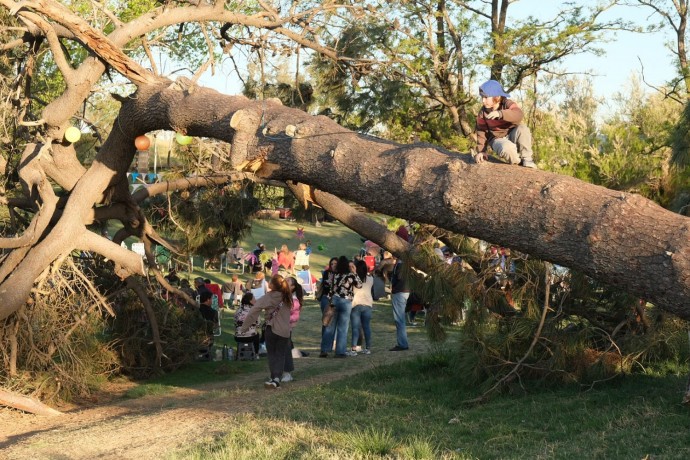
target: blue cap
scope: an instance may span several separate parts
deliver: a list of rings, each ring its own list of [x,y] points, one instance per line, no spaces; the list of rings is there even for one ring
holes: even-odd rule
[[[501,96],[507,98],[511,96],[503,90],[502,85],[498,81],[494,80],[488,80],[479,87],[479,91],[481,96],[486,97],[496,97]]]

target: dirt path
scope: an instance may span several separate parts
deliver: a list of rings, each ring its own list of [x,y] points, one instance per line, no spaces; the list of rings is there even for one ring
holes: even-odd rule
[[[56,417],[40,417],[8,410],[0,410],[0,459],[145,459],[160,458],[176,450],[220,433],[227,421],[231,421],[236,414],[251,411],[253,407],[277,393],[264,389],[262,385],[267,370],[262,367],[260,371],[228,377],[227,381],[201,385],[193,388],[178,388],[163,395],[147,396],[136,399],[127,399],[121,396],[127,388],[113,388],[111,399],[91,406],[75,406],[67,409],[64,415]],[[283,385],[279,392],[330,382],[377,366],[411,358],[427,349],[426,339],[420,327],[410,342],[417,344],[405,352],[391,352],[380,349],[367,356],[362,355],[341,360],[317,358],[318,352],[313,348],[309,349],[312,357],[296,360],[296,381]],[[306,372],[314,377],[300,378],[300,374]]]

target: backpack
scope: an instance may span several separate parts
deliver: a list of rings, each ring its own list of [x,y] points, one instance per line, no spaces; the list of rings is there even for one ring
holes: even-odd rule
[[[372,293],[372,300],[377,301],[386,296],[385,286],[385,282],[383,278],[379,276],[373,276]]]

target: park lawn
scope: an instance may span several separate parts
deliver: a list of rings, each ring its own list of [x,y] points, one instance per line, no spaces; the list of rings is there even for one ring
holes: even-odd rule
[[[185,450],[171,454],[171,458],[196,459],[250,458],[255,459],[365,459],[369,458],[464,459],[544,458],[585,459],[690,459],[690,409],[680,404],[684,389],[687,368],[676,369],[676,374],[627,376],[587,389],[572,385],[546,387],[530,382],[522,382],[526,391],[497,395],[480,405],[465,404],[481,393],[480,389],[467,386],[455,363],[459,326],[449,326],[448,340],[440,344],[430,342],[423,327],[409,328],[411,350],[402,354],[386,351],[396,342],[390,302],[376,302],[374,311],[372,355],[339,360],[317,358],[320,330],[320,310],[314,301],[306,305],[294,334],[295,345],[311,353],[309,358],[296,360],[295,378],[304,385],[284,384],[280,391],[266,391],[261,386],[267,374],[266,361],[229,363],[233,372],[213,379],[225,379],[230,385],[237,379],[248,378],[250,390],[261,403],[224,426],[226,435],[208,438]],[[197,363],[208,374],[225,363]],[[343,378],[322,380],[321,376],[340,372]]]
[[[648,377],[642,376],[629,377],[586,391],[573,387],[533,390],[524,395],[501,395],[480,406],[466,406],[462,402],[477,395],[473,389],[465,387],[449,366],[452,361],[446,353],[437,353],[398,364],[376,368],[333,383],[277,392],[252,414],[244,415],[227,427],[227,434],[201,443],[172,457],[191,459],[257,458],[328,458],[351,459],[375,458],[458,459],[550,459],[554,458],[573,459],[690,459],[690,414],[687,407],[679,404],[684,382],[683,376]]]

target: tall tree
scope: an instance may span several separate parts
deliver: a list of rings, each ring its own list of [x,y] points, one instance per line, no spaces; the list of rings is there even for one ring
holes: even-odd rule
[[[375,118],[393,132],[397,129],[430,141],[462,151],[472,142],[466,139],[473,134],[478,79],[490,77],[503,82],[509,91],[519,87],[525,79],[538,73],[553,72],[563,58],[574,54],[601,51],[596,46],[607,31],[631,26],[621,20],[603,21],[601,15],[617,3],[613,0],[590,8],[567,4],[551,18],[510,19],[509,8],[519,8],[518,3],[510,0],[449,2],[444,0],[391,1],[354,18],[347,24],[343,24],[343,32],[327,40],[330,45],[361,65],[345,67],[329,59],[316,58],[316,70],[328,95],[343,115],[355,114],[354,121],[366,126],[381,126],[367,121]],[[415,126],[413,134],[406,132],[401,126]],[[481,76],[485,67],[490,69],[489,75]],[[449,130],[455,133],[456,139],[449,135]]]
[[[670,50],[675,55],[678,74],[678,78],[671,82],[670,81],[669,90],[661,90],[671,97],[676,97],[681,94],[681,101],[686,101],[690,100],[690,68],[688,67],[687,36],[688,6],[687,0],[635,0],[635,4],[643,6],[652,10],[654,14],[661,18],[662,26],[668,27],[674,32],[674,43],[670,43]]]

